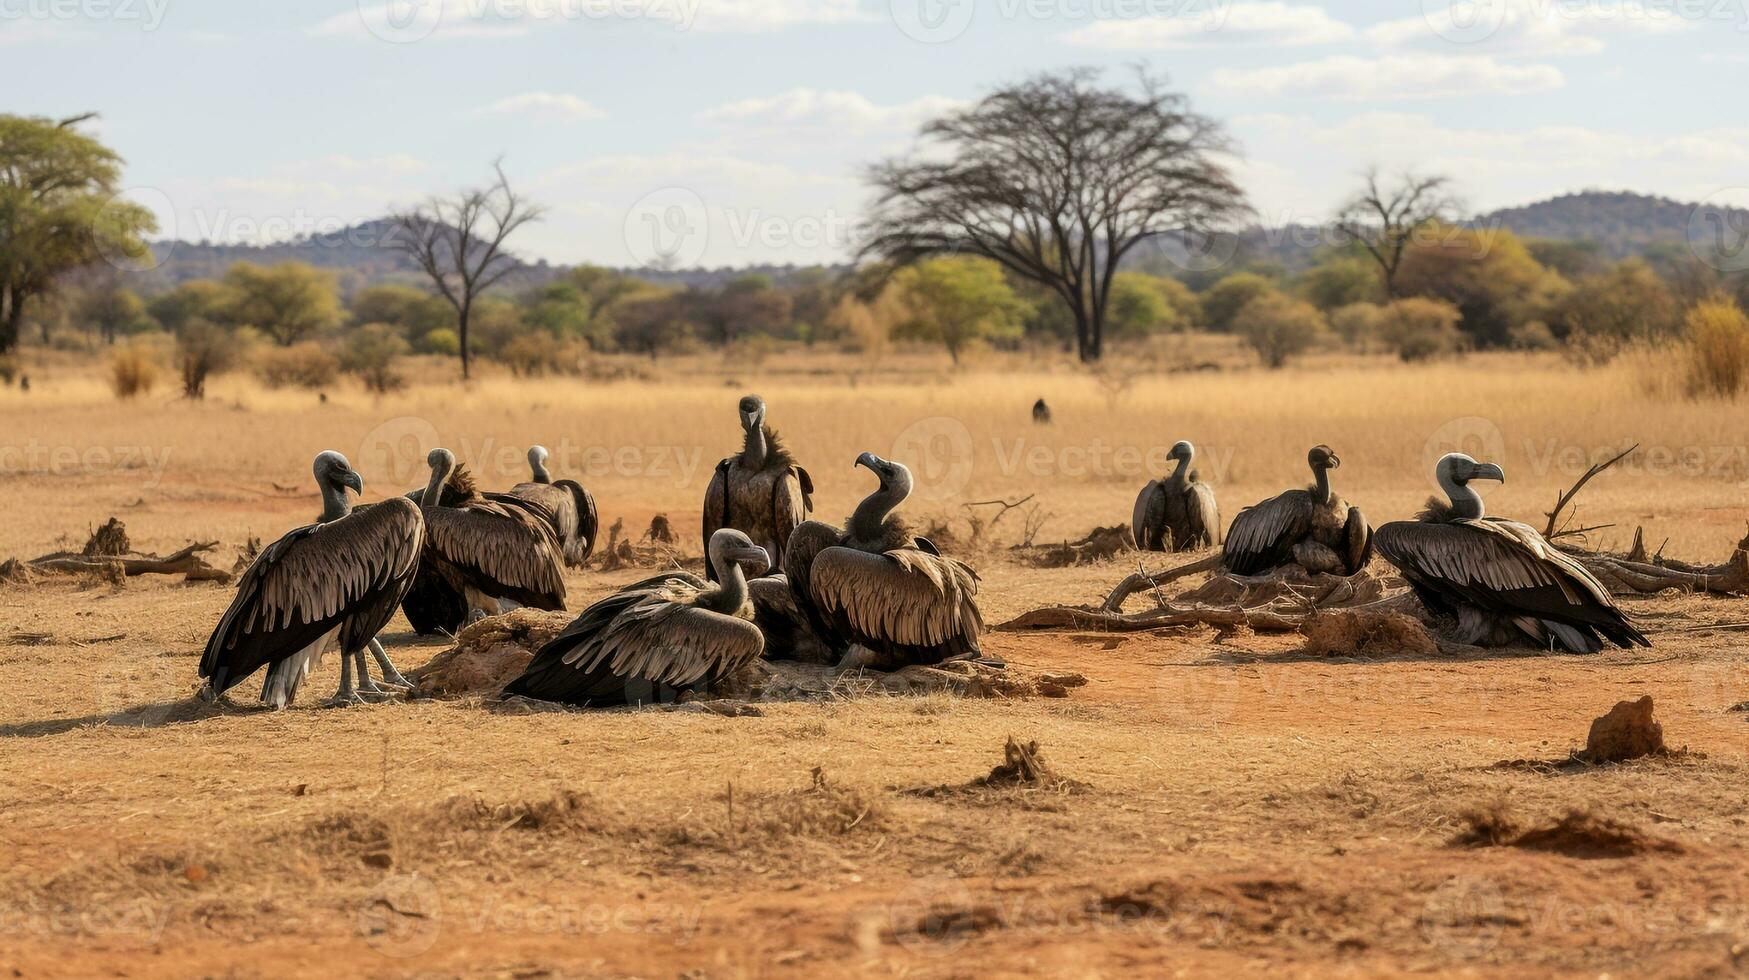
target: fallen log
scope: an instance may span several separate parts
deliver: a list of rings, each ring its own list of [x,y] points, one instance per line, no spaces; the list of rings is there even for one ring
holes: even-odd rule
[[[1587,551],[1564,545],[1562,550],[1581,562],[1615,595],[1636,595],[1655,594],[1666,589],[1734,596],[1749,594],[1749,534],[1737,543],[1729,558],[1717,565],[1702,565],[1657,557],[1645,561],[1642,547],[1636,550],[1642,557],[1636,561],[1635,552],[1624,555]]]
[[[136,553],[117,555],[92,555],[70,552],[56,552],[33,559],[24,564],[34,571],[80,574],[87,572],[100,573],[117,570],[124,576],[131,577],[147,574],[182,574],[190,581],[206,581],[229,582],[232,573],[213,567],[200,556],[215,549],[218,542],[197,542],[167,556]]]

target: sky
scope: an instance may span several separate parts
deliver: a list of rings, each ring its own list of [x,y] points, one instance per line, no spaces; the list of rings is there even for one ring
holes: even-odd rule
[[[1121,85],[1142,65],[1227,127],[1240,152],[1231,165],[1265,225],[1324,221],[1368,166],[1450,174],[1462,201],[1478,212],[1587,188],[1749,204],[1749,0],[1278,0],[298,0],[0,0],[0,111],[55,117],[96,110],[91,130],[124,156],[126,195],[158,213],[162,237],[252,243],[336,230],[437,193],[485,183],[497,158],[516,187],[546,209],[510,246],[523,257],[560,263],[720,265],[833,262],[851,257],[870,194],[861,174],[871,162],[913,150],[919,123],[1037,72],[1091,65]]]

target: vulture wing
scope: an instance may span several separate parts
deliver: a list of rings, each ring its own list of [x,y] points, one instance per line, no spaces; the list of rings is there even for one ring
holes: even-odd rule
[[[1291,560],[1293,546],[1308,533],[1312,525],[1312,507],[1310,494],[1302,490],[1291,490],[1239,511],[1229,528],[1223,550],[1223,560],[1229,570],[1237,574],[1250,575],[1261,573]]]
[[[1219,546],[1223,539],[1223,527],[1220,520],[1218,507],[1213,489],[1207,484],[1198,481],[1188,484],[1186,502],[1188,522],[1194,538],[1194,544],[1199,547],[1205,544]]]
[[[810,663],[831,664],[836,660],[832,650],[815,632],[806,613],[798,603],[785,575],[781,572],[749,580],[750,599],[754,607],[754,621],[765,638],[764,657],[769,660],[785,659]]]
[[[808,592],[822,617],[839,637],[914,664],[932,664],[965,654],[979,654],[978,637],[983,624],[975,599],[978,575],[963,562],[908,548],[873,554],[841,546],[822,550],[812,563]]]
[[[789,471],[782,474],[773,482],[771,504],[774,534],[780,554],[771,556],[774,567],[782,568],[783,551],[790,536],[798,525],[807,520],[811,505],[809,494],[803,487],[799,467],[792,467]]]
[[[1348,510],[1343,532],[1343,544],[1342,555],[1347,575],[1355,575],[1369,562],[1372,553],[1374,534],[1359,508],[1350,506]]]
[[[1601,584],[1581,564],[1552,546],[1528,525],[1500,519],[1447,522],[1391,522],[1377,529],[1377,544],[1382,555],[1420,587],[1498,615],[1539,620],[1561,625],[1579,634],[1580,645],[1600,648],[1595,635],[1600,634],[1619,646],[1650,645],[1646,638],[1629,622]],[[1560,636],[1561,630],[1543,630]]]
[[[592,554],[599,532],[599,519],[595,501],[591,493],[574,480],[564,479],[553,485],[564,489],[573,499],[577,518],[576,529],[575,564],[582,565]]]
[[[1162,547],[1162,530],[1165,519],[1165,495],[1162,480],[1150,480],[1135,500],[1132,518],[1132,530],[1136,547],[1145,551],[1159,551]]]
[[[702,519],[702,547],[708,555],[710,540],[715,531],[730,526],[731,512],[729,497],[729,471],[733,463],[733,458],[724,458],[717,465],[705,494]],[[715,580],[715,571],[706,560],[707,579]]]
[[[210,680],[213,691],[221,693],[261,667],[283,660],[338,629],[343,651],[358,651],[386,625],[412,581],[419,559],[424,528],[418,506],[398,496],[335,521],[295,529],[263,550],[240,579],[237,595],[209,638],[198,673]]]
[[[563,609],[566,592],[559,556],[561,549],[549,526],[527,511],[495,500],[479,500],[458,508],[426,508],[427,553],[456,569],[463,579],[487,595],[508,598],[522,605],[548,610]]]

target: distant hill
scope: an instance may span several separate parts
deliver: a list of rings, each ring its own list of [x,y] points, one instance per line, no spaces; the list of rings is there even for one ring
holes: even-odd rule
[[[1594,241],[1613,259],[1642,254],[1657,245],[1686,243],[1697,204],[1635,193],[1588,190],[1518,207],[1502,209],[1475,217],[1474,223],[1481,226],[1505,226],[1521,237]],[[1749,210],[1732,211],[1733,224],[1749,227]]]

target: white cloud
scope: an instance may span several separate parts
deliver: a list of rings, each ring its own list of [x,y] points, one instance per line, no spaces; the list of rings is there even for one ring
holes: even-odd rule
[[[382,3],[364,4],[320,21],[307,31],[314,36],[410,43],[431,39],[455,39],[520,37],[539,27],[607,21],[650,21],[678,30],[737,32],[765,31],[803,24],[839,23],[872,19],[857,0],[394,0]]]
[[[699,113],[698,119],[705,122],[766,130],[837,132],[864,134],[914,132],[924,121],[963,105],[960,101],[938,96],[926,96],[907,102],[883,106],[856,92],[815,90],[804,86],[769,97],[748,99],[730,103]]]
[[[1068,33],[1065,39],[1072,44],[1116,50],[1151,50],[1236,44],[1243,45],[1301,46],[1344,41],[1356,35],[1352,26],[1331,17],[1321,6],[1294,6],[1279,1],[1228,6],[1223,4],[1207,7],[1192,15],[1103,20]]]
[[[1366,39],[1387,46],[1442,42],[1484,49],[1497,53],[1545,56],[1592,55],[1605,51],[1607,35],[1666,34],[1693,29],[1699,22],[1682,14],[1683,5],[1660,2],[1648,3],[1630,0],[1453,0],[1448,7],[1431,10],[1420,16],[1384,22],[1367,29]]]
[[[1552,66],[1507,64],[1488,56],[1394,55],[1372,58],[1347,55],[1254,70],[1219,69],[1210,76],[1210,87],[1226,94],[1268,97],[1298,96],[1363,101],[1401,100],[1465,96],[1532,93],[1560,87],[1565,81],[1561,72]]]
[[[850,23],[877,19],[863,9],[859,0],[676,0],[692,7],[695,13],[687,22],[698,29],[708,31],[764,31],[806,24]]]
[[[1388,173],[1406,169],[1451,175],[1459,194],[1478,211],[1520,204],[1590,187],[1658,194],[1682,200],[1700,200],[1745,182],[1740,175],[1749,171],[1749,126],[1721,127],[1662,137],[1565,125],[1549,125],[1514,130],[1445,126],[1420,113],[1364,112],[1334,125],[1306,117],[1269,114],[1233,118],[1232,131],[1246,145],[1251,162],[1241,172],[1247,190],[1267,224],[1316,223],[1354,186],[1358,173],[1375,164]]]
[[[505,97],[475,111],[480,115],[530,115],[568,120],[581,120],[602,118],[606,116],[606,112],[575,95],[542,91],[532,91]]]

